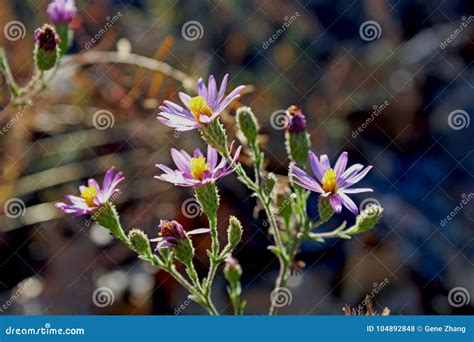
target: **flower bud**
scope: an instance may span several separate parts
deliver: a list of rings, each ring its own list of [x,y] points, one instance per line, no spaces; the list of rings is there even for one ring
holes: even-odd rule
[[[237,259],[233,258],[230,254],[226,259],[226,263],[224,269],[224,273],[225,277],[230,284],[234,286],[240,281],[240,278],[242,274],[242,269]]]
[[[182,239],[177,241],[176,245],[173,249],[176,259],[185,265],[190,265],[192,262],[195,252],[195,250],[192,244],[192,242],[190,238],[186,236],[186,237]]]
[[[39,70],[44,71],[48,70],[54,67],[58,59],[58,44],[60,43],[60,39],[55,30],[51,25],[45,24],[42,27],[35,30],[34,36],[36,44],[34,53],[36,66],[37,66]]]
[[[271,195],[274,189],[277,182],[277,179],[275,175],[276,174],[270,173],[268,175],[263,178],[263,191],[269,196]]]
[[[219,204],[219,197],[215,183],[211,182],[195,188],[195,192],[196,198],[200,205],[203,211],[208,217],[212,217],[216,215]]]
[[[109,229],[112,234],[123,241],[127,241],[127,238],[120,223],[119,215],[114,205],[109,202],[105,202],[90,216],[95,220],[103,227]]]
[[[134,229],[129,230],[128,237],[133,248],[138,254],[143,255],[150,255],[152,254],[149,242],[148,236],[141,230],[134,228]]]
[[[286,111],[287,118],[285,128],[289,133],[298,134],[304,132],[306,128],[306,121],[305,117],[300,109],[296,106],[292,105]]]
[[[207,125],[200,128],[199,130],[204,141],[219,152],[221,155],[225,155],[227,151],[226,152],[227,142],[227,135],[224,127],[217,118]]]
[[[287,153],[292,161],[301,165],[306,165],[310,146],[309,136],[306,130],[306,120],[301,110],[295,106],[290,106],[286,112],[287,117],[286,124],[286,133],[285,133]]]
[[[248,142],[252,144],[256,143],[257,136],[258,130],[258,124],[257,120],[250,107],[239,107],[236,112],[236,119],[238,127],[242,132],[246,138]]]
[[[243,231],[241,224],[237,218],[233,216],[230,216],[229,221],[229,226],[227,231],[228,239],[228,249],[233,250],[241,240]]]
[[[382,216],[383,208],[377,205],[371,205],[366,208],[360,212],[356,219],[356,223],[345,232],[349,235],[352,235],[362,233],[367,231],[373,228],[379,221]]]

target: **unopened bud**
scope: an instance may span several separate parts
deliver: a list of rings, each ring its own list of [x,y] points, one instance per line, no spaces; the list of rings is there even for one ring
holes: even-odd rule
[[[251,143],[255,143],[257,138],[258,128],[258,124],[257,120],[250,107],[239,107],[236,112],[236,119],[238,127],[242,132],[250,144]]]

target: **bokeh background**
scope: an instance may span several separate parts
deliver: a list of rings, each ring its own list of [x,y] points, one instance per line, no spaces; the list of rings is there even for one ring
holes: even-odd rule
[[[9,129],[0,136],[0,294],[1,314],[204,314],[203,310],[187,300],[185,291],[164,273],[144,263],[97,225],[87,226],[84,219],[65,217],[52,205],[92,176],[101,180],[106,169],[115,164],[127,177],[117,202],[124,227],[140,227],[153,237],[160,218],[179,219],[188,230],[206,225],[206,221],[189,207],[192,192],[154,179],[156,163],[170,163],[170,146],[190,150],[203,145],[196,131],[178,135],[155,120],[159,104],[166,98],[177,99],[177,92],[191,87],[197,78],[229,73],[232,86],[251,84],[240,103],[251,106],[259,119],[268,170],[284,176],[288,165],[282,132],[271,114],[295,103],[306,114],[314,152],[335,156],[345,149],[351,161],[374,165],[374,169],[362,183],[375,189],[374,196],[386,210],[381,224],[374,230],[347,241],[330,240],[323,244],[305,243],[298,257],[307,265],[290,279],[291,303],[279,311],[283,314],[341,314],[344,303],[357,307],[367,294],[373,298],[375,309],[390,308],[392,314],[472,314],[474,289],[473,188],[474,161],[471,117],[474,110],[474,4],[467,0],[434,1],[406,0],[196,1],[78,1],[79,12],[73,22],[75,41],[69,55],[49,86],[24,109],[11,109],[0,114],[1,125]],[[226,219],[231,213],[243,221],[246,233],[236,255],[243,267],[243,296],[248,302],[247,314],[266,314],[278,266],[274,256],[266,249],[270,241],[262,213],[254,217],[255,201],[233,175],[220,182],[222,232],[225,237]],[[27,83],[33,73],[33,30],[46,21],[47,0],[3,1],[0,16],[0,43],[5,49],[15,77],[21,85]],[[222,314],[231,313],[221,273],[215,283],[214,298]],[[3,27],[14,19],[25,24],[25,36],[13,42],[5,38]],[[5,203],[14,198],[22,200],[26,208],[17,218],[5,214]],[[210,241],[197,236],[199,273],[206,274],[205,252]],[[102,305],[94,300],[94,291],[101,288],[112,290],[114,300]],[[98,110],[110,114],[100,128],[93,119]],[[0,79],[2,107],[9,101],[5,81]],[[234,129],[232,109],[224,119],[230,130]],[[159,62],[167,63],[176,70],[164,75]],[[345,211],[337,220],[354,220]],[[191,21],[194,31],[186,31]],[[314,204],[307,209],[314,215]]]

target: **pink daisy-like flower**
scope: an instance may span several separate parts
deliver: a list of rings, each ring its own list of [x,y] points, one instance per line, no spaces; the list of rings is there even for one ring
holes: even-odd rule
[[[198,96],[192,97],[180,91],[179,96],[185,107],[183,107],[171,101],[164,101],[164,105],[160,107],[160,112],[157,118],[160,122],[179,131],[186,131],[199,128],[209,124],[220,115],[231,102],[239,97],[241,92],[245,87],[244,85],[238,86],[231,93],[224,97],[227,85],[228,76],[226,73],[218,91],[215,79],[212,74],[209,78],[207,88],[201,77],[197,83],[197,88]]]
[[[65,213],[70,214],[74,214],[74,216],[79,216],[91,213],[93,212],[109,200],[114,193],[121,192],[116,186],[125,179],[122,172],[117,172],[114,176],[114,166],[106,172],[102,187],[98,183],[95,179],[88,179],[87,186],[83,185],[79,186],[80,196],[68,195],[64,196],[71,202],[67,203],[59,202],[54,205]]]
[[[206,228],[201,228],[186,232],[183,227],[180,223],[174,220],[170,221],[166,220],[160,220],[159,230],[159,237],[149,241],[158,243],[156,249],[157,250],[164,248],[171,248],[175,247],[178,242],[182,240],[191,235],[202,234],[210,232],[210,229]]]
[[[155,178],[172,183],[178,186],[189,187],[198,187],[217,180],[233,172],[235,168],[235,163],[240,153],[241,145],[237,148],[231,165],[228,165],[224,157],[218,164],[218,154],[216,150],[208,145],[207,154],[207,159],[199,149],[195,150],[192,157],[184,150],[179,151],[173,148],[171,150],[171,155],[177,169],[173,170],[163,164],[155,165],[165,173]],[[229,149],[232,151],[233,141]]]
[[[327,155],[321,155],[319,159],[313,152],[309,152],[309,159],[312,170],[316,177],[316,179],[298,167],[293,165],[290,166],[290,175],[293,182],[311,191],[319,193],[324,197],[328,198],[330,205],[336,213],[340,213],[343,205],[353,213],[358,214],[359,210],[355,203],[346,195],[365,192],[373,192],[372,188],[350,188],[355,184],[361,180],[370,170],[373,166],[368,166],[364,168],[362,164],[355,164],[346,169],[348,158],[347,152],[343,152],[339,157],[332,169]]]

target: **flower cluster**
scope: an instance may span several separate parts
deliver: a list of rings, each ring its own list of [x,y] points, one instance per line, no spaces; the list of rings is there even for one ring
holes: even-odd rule
[[[278,186],[278,177],[265,171],[263,152],[259,149],[258,122],[250,107],[242,107],[237,110],[236,117],[237,126],[249,148],[254,168],[254,180],[237,161],[243,146],[238,146],[233,154],[234,141],[229,145],[227,139],[227,132],[218,117],[239,96],[244,86],[237,87],[226,96],[228,74],[224,78],[218,90],[214,76],[210,75],[207,86],[199,79],[194,97],[183,93],[178,94],[185,107],[170,101],[165,101],[158,116],[160,122],[179,131],[198,129],[207,145],[206,155],[198,148],[192,154],[172,147],[170,153],[176,168],[171,168],[161,163],[156,165],[163,173],[154,177],[179,187],[187,187],[193,189],[196,198],[209,223],[209,227],[187,231],[177,220],[160,220],[157,237],[150,240],[144,232],[136,228],[129,230],[128,236],[124,233],[115,207],[111,203],[112,195],[118,191],[117,186],[125,179],[120,171],[115,174],[113,167],[107,171],[102,185],[90,178],[86,185],[79,187],[80,196],[68,195],[69,203],[59,203],[55,205],[64,212],[75,216],[102,212],[97,220],[140,256],[168,272],[190,292],[193,299],[214,315],[217,311],[211,299],[211,288],[219,266],[223,265],[224,276],[228,283],[227,291],[236,315],[243,314],[247,302],[241,298],[241,282],[242,268],[233,256],[243,234],[242,225],[236,217],[230,215],[227,233],[227,244],[221,249],[217,213],[220,201],[217,184],[220,179],[234,172],[238,174],[238,179],[248,187],[261,203],[267,216],[274,242],[270,249],[279,259],[280,269],[274,289],[284,288],[295,265],[304,265],[303,261],[297,261],[296,256],[302,243],[306,240],[322,241],[327,238],[349,238],[373,228],[378,222],[383,211],[381,207],[365,209],[359,214],[359,208],[348,195],[374,191],[370,188],[357,188],[353,186],[364,178],[372,167],[355,164],[348,167],[348,153],[343,151],[332,168],[328,155],[323,154],[318,156],[310,150],[310,136],[307,130],[307,120],[301,109],[291,105],[286,111],[285,142],[290,163],[288,173],[293,193],[282,193],[283,186]],[[210,234],[211,247],[207,254],[209,258],[209,268],[207,276],[201,280],[194,266],[195,252],[191,235]],[[331,218],[334,213],[341,213],[343,205],[356,216],[354,224],[346,229],[346,222],[333,231],[320,233],[312,231]],[[305,214],[310,191],[319,194],[318,206],[319,220],[314,222]],[[188,278],[184,278],[176,269],[174,262],[182,263]],[[272,301],[269,314],[276,313],[277,305]],[[150,242],[156,243],[154,253],[150,247]],[[314,176],[306,172],[308,164]]]

